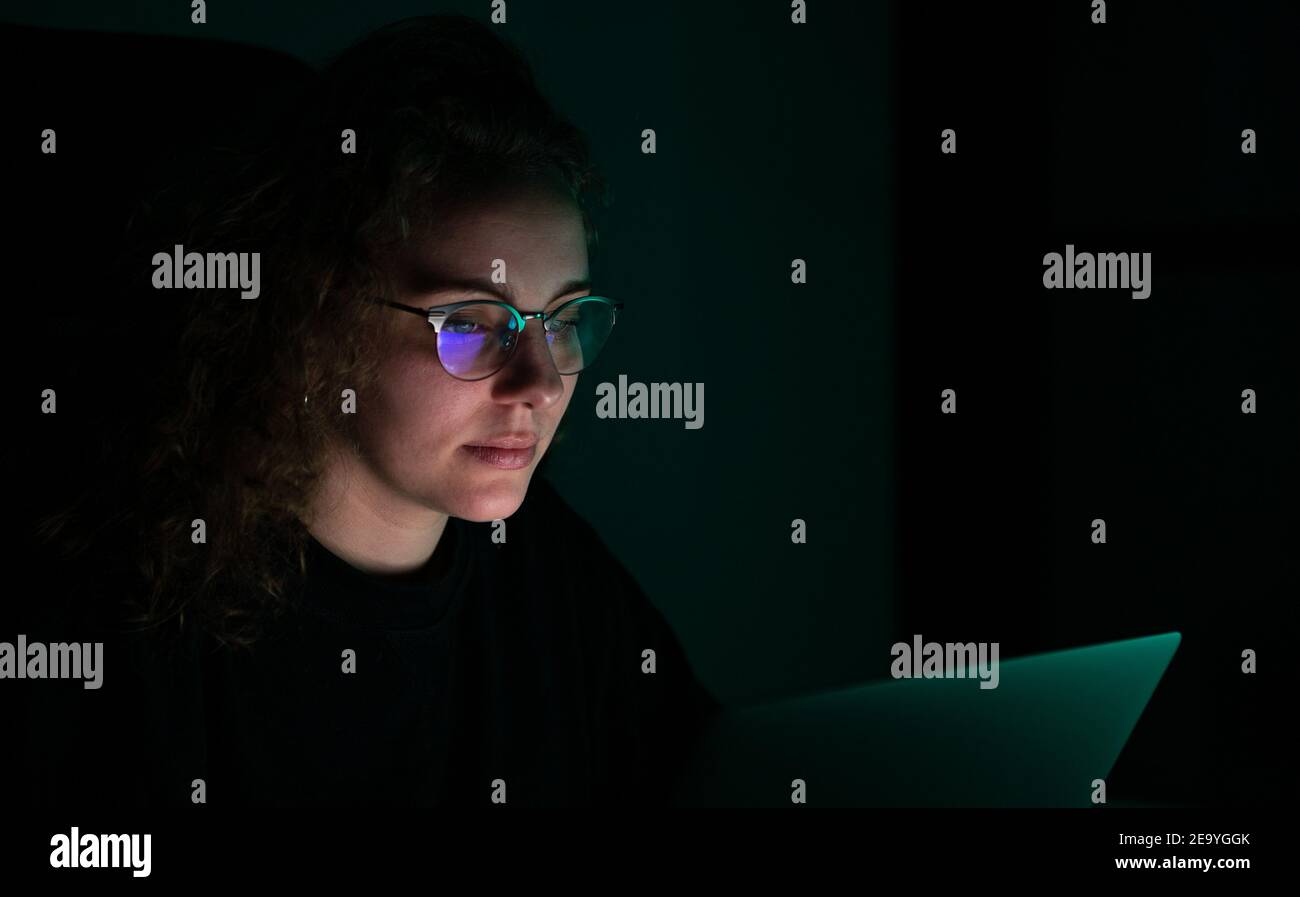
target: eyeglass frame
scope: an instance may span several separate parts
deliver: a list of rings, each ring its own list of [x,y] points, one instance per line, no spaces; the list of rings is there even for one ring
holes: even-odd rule
[[[610,332],[617,323],[618,313],[626,303],[613,301],[607,297],[595,295],[585,295],[568,300],[550,311],[526,313],[505,300],[491,299],[473,299],[425,308],[420,308],[392,301],[380,300],[386,306],[423,316],[433,328],[436,334],[440,334],[442,326],[451,314],[463,307],[474,305],[495,305],[507,309],[512,315],[517,327],[517,334],[521,338],[529,319],[540,318],[544,331],[546,322],[554,318],[564,309],[575,303],[592,300],[599,300],[611,306],[612,319]],[[512,344],[501,365],[489,373],[471,380],[460,378],[448,371],[448,375],[466,382],[486,379],[500,372],[510,361],[519,343],[517,338]],[[560,376],[575,376],[590,366],[585,364],[580,370]]]

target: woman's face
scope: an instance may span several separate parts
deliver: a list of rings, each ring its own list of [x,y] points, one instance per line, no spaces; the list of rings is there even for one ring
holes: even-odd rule
[[[473,382],[452,378],[438,362],[435,330],[421,317],[391,308],[377,387],[357,399],[356,419],[362,463],[374,489],[386,490],[389,500],[431,509],[470,521],[487,521],[512,515],[522,503],[534,471],[549,446],[573,393],[578,375],[560,376],[552,360],[539,319],[529,320],[509,362],[493,376]],[[475,298],[503,298],[525,313],[546,310],[576,296],[589,295],[586,238],[579,209],[557,181],[537,177],[512,181],[445,208],[434,228],[412,239],[390,260],[401,303],[421,308]],[[531,454],[483,452],[467,446],[512,438],[520,445],[535,440]],[[505,283],[492,283],[493,260],[503,261]]]

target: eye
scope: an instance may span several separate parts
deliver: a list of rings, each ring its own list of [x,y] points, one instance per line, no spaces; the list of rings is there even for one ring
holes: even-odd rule
[[[479,322],[465,319],[458,319],[447,322],[442,329],[452,333],[465,335],[483,332],[486,328]]]

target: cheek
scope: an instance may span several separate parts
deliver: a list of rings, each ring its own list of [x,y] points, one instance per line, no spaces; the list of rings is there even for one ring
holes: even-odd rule
[[[380,369],[377,383],[373,386],[364,401],[358,400],[357,419],[359,437],[368,454],[400,464],[404,460],[427,459],[430,454],[446,450],[462,428],[462,418],[470,407],[460,382],[446,374],[436,359],[421,351],[398,349],[388,355]]]
[[[546,428],[552,437],[559,427],[577,391],[578,376],[563,376],[564,390],[558,401],[546,411],[546,417],[549,422]]]
[[[564,393],[559,404],[559,411],[557,416],[562,417],[567,410],[576,392],[579,378],[579,374],[574,376],[563,378],[565,385]]]

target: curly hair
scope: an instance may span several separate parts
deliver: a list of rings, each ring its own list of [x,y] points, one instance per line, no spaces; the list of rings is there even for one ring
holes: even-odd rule
[[[77,535],[78,509],[67,509],[44,519],[38,533],[72,558],[86,551],[112,526],[133,534],[132,563],[146,586],[132,603],[132,624],[178,632],[188,617],[227,645],[249,646],[262,635],[264,623],[292,605],[292,582],[304,573],[308,533],[301,523],[320,480],[326,447],[333,438],[355,440],[353,416],[334,413],[341,389],[363,392],[376,376],[383,309],[374,299],[393,296],[382,261],[385,253],[434,220],[441,202],[470,194],[506,174],[558,173],[581,212],[590,250],[597,243],[588,203],[607,199],[607,185],[592,163],[586,138],[542,97],[523,54],[476,21],[458,15],[410,19],[379,29],[343,53],[326,68],[292,118],[260,149],[242,154],[221,187],[225,201],[193,203],[184,228],[186,248],[261,252],[264,280],[260,297],[250,300],[211,290],[194,290],[179,340],[167,360],[171,372],[143,438],[130,453],[131,496]],[[343,129],[355,131],[356,153],[341,152]],[[207,542],[195,545],[191,527],[201,517]]]

